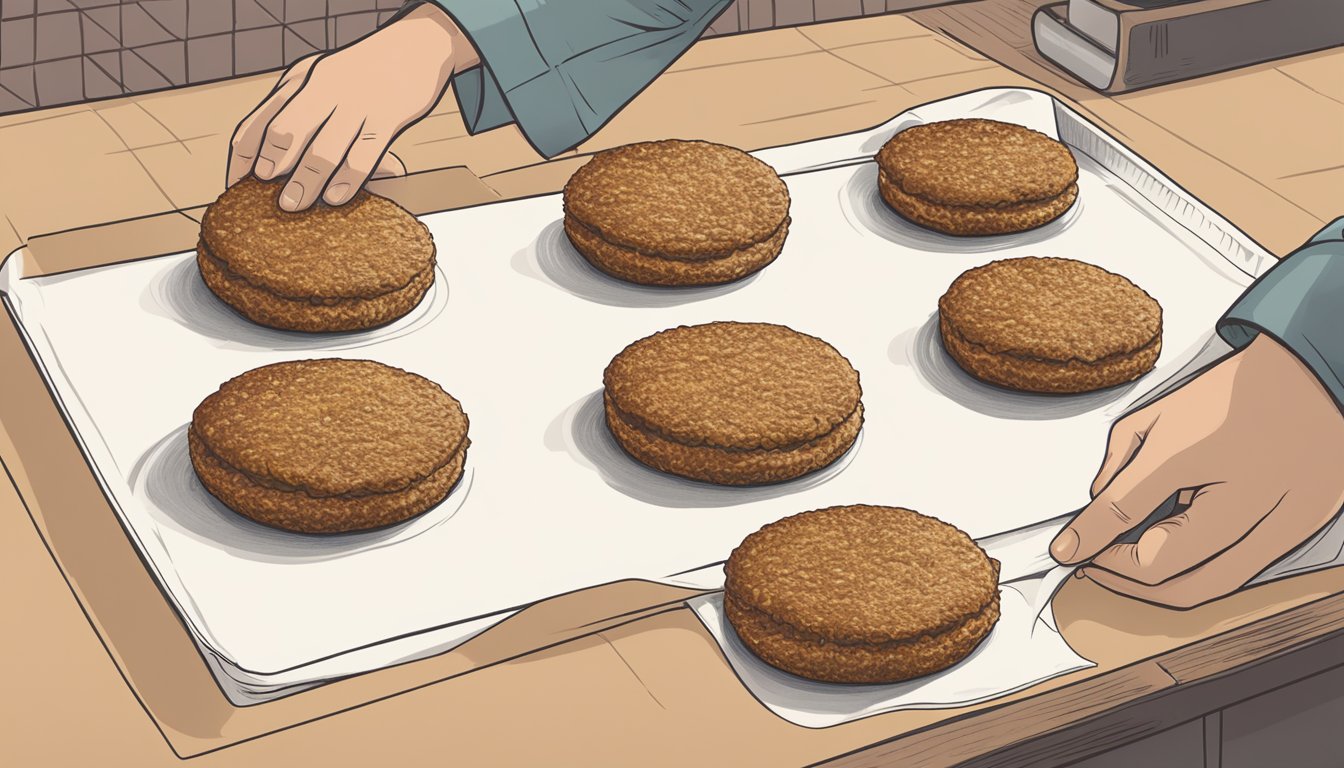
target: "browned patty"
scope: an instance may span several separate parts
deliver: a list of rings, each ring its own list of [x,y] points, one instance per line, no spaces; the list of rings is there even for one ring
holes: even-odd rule
[[[747,537],[727,560],[724,602],[727,617],[746,646],[770,665],[813,680],[849,683],[891,683],[933,673],[960,662],[988,635],[999,616],[998,565],[964,532],[936,519],[901,508],[855,505],[804,512],[770,524]]]
[[[778,256],[788,232],[789,193],[783,182],[768,165],[735,148],[702,141],[668,140],[633,144],[599,152],[570,178],[564,189],[565,231],[577,250],[597,268],[622,279],[649,285],[702,285],[733,281],[759,270]]]
[[[219,297],[250,320],[272,327],[313,332],[358,330],[385,324],[409,312],[423,297],[434,280],[435,247],[427,228],[394,202],[362,190],[346,205],[332,206],[320,202],[299,214],[282,211],[276,202],[282,184],[263,182],[249,176],[228,189],[204,211],[197,262],[207,286]]]
[[[1018,232],[1043,225],[1064,213],[1077,198],[1078,167],[1066,145],[1022,126],[983,119],[959,119],[914,126],[895,135],[878,151],[879,191],[886,202],[900,214],[925,227],[955,235],[985,235]]]
[[[278,363],[254,369],[224,383],[195,409],[188,435],[193,467],[207,489],[230,508],[261,523],[301,532],[337,532],[366,529],[401,521],[428,510],[442,500],[461,477],[468,443],[468,420],[459,403],[431,380],[368,360],[321,359]]]
[[[611,361],[604,374],[606,420],[617,441],[636,459],[659,470],[699,480],[734,485],[775,482],[794,478],[834,462],[855,442],[863,420],[859,374],[841,354],[824,341],[775,324],[718,322],[663,331],[631,344]]]
[[[1090,391],[1128,382],[1152,370],[1161,351],[1162,310],[1157,301],[1127,279],[1090,264],[1068,259],[1027,257],[997,261],[969,270],[956,279],[939,302],[940,332],[945,347],[955,361],[971,375],[1002,387],[1035,392],[1070,393]]]

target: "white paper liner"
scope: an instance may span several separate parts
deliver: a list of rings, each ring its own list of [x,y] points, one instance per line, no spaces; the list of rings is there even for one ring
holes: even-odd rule
[[[687,602],[723,652],[736,675],[756,699],[781,718],[805,727],[824,728],[891,711],[910,709],[940,709],[968,706],[1021,690],[1054,677],[1095,665],[1072,650],[1057,628],[1050,600],[1077,569],[1058,565],[1048,556],[1048,545],[1072,516],[1066,515],[1026,528],[981,539],[978,543],[1000,563],[1000,619],[986,640],[965,660],[941,672],[918,679],[890,685],[851,685],[814,682],[779,670],[760,660],[745,647],[723,614],[721,591],[695,598]],[[1339,516],[1314,537],[1254,578],[1248,586],[1339,564],[1344,543],[1344,525]]]
[[[183,254],[24,280],[22,249],[0,269],[0,292],[112,506],[235,704],[253,703],[331,679],[446,651],[535,600],[628,577],[716,587],[713,564],[760,525],[805,509],[854,502],[897,504],[938,516],[979,537],[1036,523],[1082,504],[1110,422],[1163,384],[1187,374],[1217,349],[1212,323],[1270,259],[1257,244],[1045,93],[994,88],[919,107],[874,130],[756,153],[786,175],[793,201],[791,234],[779,260],[757,275],[732,285],[701,289],[650,289],[613,282],[584,263],[562,236],[558,194],[424,216],[438,244],[441,271],[432,296],[406,319],[364,335],[312,336],[259,329],[215,303]],[[469,478],[442,508],[389,531],[325,539],[254,530],[199,489],[181,459],[180,433],[196,404],[228,378],[268,362],[322,356],[372,358],[429,376],[462,400],[472,422]],[[601,372],[612,355],[637,338],[671,326],[729,319],[779,322],[829,340],[862,372],[867,422],[858,446],[830,470],[778,486],[730,489],[670,478],[636,464],[616,448],[600,422]],[[969,266],[1017,255],[1059,255],[1090,261],[1131,277],[1164,305],[1164,349],[1156,370],[1136,383],[1100,393],[1063,398],[1006,392],[975,382],[950,363],[937,344],[935,302],[951,281]],[[870,156],[893,132],[912,123],[975,115],[1016,122],[1065,138],[1082,167],[1080,202],[1060,220],[1032,232],[997,238],[945,238],[910,225],[877,202]]]

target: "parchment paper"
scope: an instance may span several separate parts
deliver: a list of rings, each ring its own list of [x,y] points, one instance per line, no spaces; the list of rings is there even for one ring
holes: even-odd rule
[[[1050,600],[1076,569],[1057,565],[1048,555],[1048,545],[1073,515],[1064,515],[1042,523],[980,539],[978,543],[1000,563],[1000,619],[984,642],[965,660],[944,671],[904,683],[885,685],[850,685],[818,683],[780,671],[759,660],[746,648],[722,613],[722,591],[694,598],[687,602],[722,649],[734,672],[755,698],[781,718],[806,727],[821,728],[899,709],[934,709],[967,706],[1030,687],[1037,683],[1093,664],[1073,651],[1056,626]],[[1344,544],[1344,525],[1338,518],[1284,559],[1273,564],[1249,583],[1253,585],[1338,564]]]
[[[560,226],[561,197],[552,195],[426,216],[441,258],[433,293],[409,317],[366,333],[315,336],[262,329],[234,314],[206,291],[188,253],[24,280],[24,251],[5,262],[0,290],[115,510],[236,704],[271,698],[320,681],[446,650],[531,602],[575,589],[635,576],[713,588],[722,584],[719,564],[743,537],[768,522],[802,510],[853,502],[902,505],[938,516],[979,537],[1037,523],[1081,506],[1102,451],[1108,424],[1154,388],[1211,355],[1213,322],[1270,260],[1252,241],[1069,110],[1037,91],[994,88],[918,108],[870,131],[757,153],[787,176],[794,220],[782,256],[763,272],[732,285],[699,289],[650,289],[621,284],[591,269],[569,246]],[[186,456],[184,430],[196,405],[222,382],[248,369],[283,360],[328,356],[374,359],[426,375],[460,399],[471,419],[471,447],[463,482],[444,504],[408,524],[371,533],[321,537],[284,533],[253,524],[221,506],[196,482]],[[665,328],[716,320],[779,322],[830,341],[860,370],[867,421],[856,447],[833,467],[790,483],[756,488],[720,488],[673,478],[634,464],[610,439],[601,418],[601,372],[611,357],[632,341]],[[1156,370],[1133,384],[1083,396],[1057,397],[1010,393],[972,381],[948,359],[937,341],[936,301],[954,278],[971,266],[1016,255],[1070,256],[1125,274],[1164,306],[1164,348]],[[1081,168],[1079,202],[1058,221],[1020,236],[965,239],[938,236],[897,218],[878,199],[871,156],[894,131],[917,122],[973,115],[1017,122],[1060,137],[1073,147]]]

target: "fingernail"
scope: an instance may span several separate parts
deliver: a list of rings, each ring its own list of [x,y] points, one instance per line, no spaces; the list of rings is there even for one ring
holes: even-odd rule
[[[1144,533],[1135,545],[1135,551],[1134,555],[1137,562],[1141,567],[1149,567],[1153,565],[1159,553],[1169,536],[1167,529],[1161,526],[1155,526]]]
[[[281,208],[287,211],[293,211],[297,210],[301,199],[303,195],[303,186],[297,182],[292,181],[286,185],[279,199],[279,204]]]
[[[326,201],[333,205],[339,205],[345,202],[348,193],[351,185],[347,183],[339,183],[328,188],[326,195]]]
[[[1079,538],[1072,528],[1067,528],[1055,538],[1050,547],[1052,555],[1057,561],[1064,562],[1072,558],[1077,551],[1079,544]]]
[[[274,174],[275,167],[273,162],[264,158],[259,158],[256,162],[255,168],[256,174],[259,178],[269,180]]]

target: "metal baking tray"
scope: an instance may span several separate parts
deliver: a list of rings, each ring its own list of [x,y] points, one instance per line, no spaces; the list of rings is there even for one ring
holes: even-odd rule
[[[439,279],[419,308],[390,326],[362,333],[307,335],[260,328],[233,313],[203,287],[190,252],[26,279],[27,252],[15,252],[0,269],[0,291],[57,402],[128,535],[176,608],[231,699],[241,704],[278,696],[321,681],[447,650],[530,602],[627,577],[714,587],[722,583],[719,564],[746,534],[787,514],[840,503],[893,503],[938,516],[979,537],[1041,522],[1083,505],[1111,420],[1212,354],[1214,320],[1273,259],[1252,240],[1077,113],[1045,93],[993,88],[923,105],[873,129],[754,153],[782,173],[792,196],[792,230],[777,262],[734,285],[660,290],[624,284],[595,271],[567,244],[559,194],[427,215],[439,252]],[[321,537],[280,532],[252,523],[221,506],[196,481],[187,458],[185,429],[195,406],[229,377],[269,362],[325,356],[373,359],[426,375],[460,399],[471,420],[472,445],[463,482],[441,506],[404,525],[374,532]],[[741,488],[716,487],[663,475],[633,462],[611,440],[602,421],[601,373],[611,357],[632,341],[668,327],[716,320],[774,321],[828,340],[860,370],[867,422],[854,448],[832,467],[786,484]],[[1132,384],[1076,396],[1030,395],[985,386],[962,373],[939,347],[936,300],[962,271],[992,260],[1019,255],[1062,256],[1087,261],[1128,276],[1164,306],[1164,345],[1156,370]],[[1062,139],[1080,165],[1079,200],[1060,220],[1012,237],[954,238],[923,230],[889,211],[877,195],[873,153],[896,131],[916,123],[969,115],[1020,123]]]

